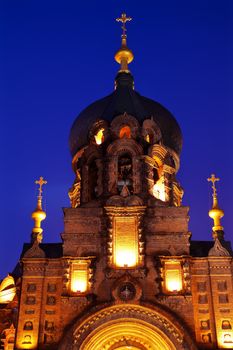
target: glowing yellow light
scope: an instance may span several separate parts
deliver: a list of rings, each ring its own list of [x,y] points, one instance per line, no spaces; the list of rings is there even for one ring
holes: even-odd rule
[[[71,280],[71,290],[72,292],[83,293],[87,291],[88,285],[88,264],[86,263],[80,263],[78,264],[74,264],[73,266]]]
[[[127,268],[131,268],[136,266],[138,262],[138,235],[136,221],[136,217],[115,217],[114,224],[113,248],[114,254],[114,262],[117,267]]]
[[[104,128],[102,128],[96,133],[98,134],[94,135],[95,141],[97,145],[99,145],[103,143],[104,139]]]
[[[120,267],[133,267],[136,265],[137,261],[136,256],[136,252],[132,249],[131,251],[130,248],[122,248],[118,250],[116,254],[116,265]]]
[[[6,304],[10,302],[14,299],[16,292],[15,284],[14,280],[12,276],[7,276],[2,282],[0,285],[0,304]]]
[[[220,337],[219,346],[222,348],[228,349],[232,349],[233,347],[233,342],[232,331],[224,333],[223,332],[221,337],[221,335],[217,338],[219,339]]]
[[[182,278],[180,264],[178,263],[173,263],[175,264],[170,263],[166,263],[165,266],[165,282],[166,290],[170,292],[177,292],[182,290]]]
[[[38,347],[37,348],[38,342],[37,344],[38,339],[37,335],[33,333],[29,334],[31,335],[28,334],[24,335],[26,334],[21,335],[20,339],[17,340],[17,349],[37,349]]]
[[[166,201],[166,193],[165,191],[164,180],[162,176],[154,185],[153,188],[153,195],[154,197],[163,201]]]

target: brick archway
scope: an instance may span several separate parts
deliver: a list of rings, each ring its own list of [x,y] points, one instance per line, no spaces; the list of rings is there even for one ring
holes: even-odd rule
[[[196,350],[198,349],[186,330],[181,326],[173,316],[155,307],[151,308],[144,306],[129,304],[123,304],[103,308],[90,314],[86,317],[76,322],[73,326],[66,334],[60,344],[59,350],[121,350],[128,347],[133,350]]]
[[[90,333],[80,346],[80,350],[121,350],[126,348],[140,350],[177,350],[172,343],[158,328],[143,321],[138,319],[137,320],[129,318],[126,319],[121,319],[108,322],[96,328],[97,329]]]

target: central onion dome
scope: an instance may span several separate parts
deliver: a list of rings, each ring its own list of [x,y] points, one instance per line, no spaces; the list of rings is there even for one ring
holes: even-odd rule
[[[161,140],[164,145],[170,148],[179,155],[182,147],[182,136],[180,128],[177,122],[171,113],[167,109],[157,102],[143,96],[134,90],[134,84],[133,77],[128,69],[128,65],[134,58],[132,51],[127,47],[126,40],[126,33],[125,22],[132,19],[123,14],[119,20],[123,23],[122,30],[123,28],[122,43],[121,48],[115,53],[115,59],[121,66],[115,80],[115,91],[111,94],[93,103],[83,110],[76,119],[73,124],[70,133],[69,141],[71,154],[74,156],[78,150],[87,145],[89,141],[88,138],[89,132],[93,124],[101,120],[109,123],[117,116],[126,113],[136,118],[140,124],[146,119],[152,119],[158,126],[161,132],[162,138]]]

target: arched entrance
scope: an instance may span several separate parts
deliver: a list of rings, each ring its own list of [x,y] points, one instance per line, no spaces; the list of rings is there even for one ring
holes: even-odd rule
[[[187,332],[177,321],[174,317],[161,310],[155,306],[149,307],[139,305],[127,304],[122,304],[103,308],[100,307],[98,311],[96,310],[76,322],[70,330],[65,335],[58,349],[61,350],[197,350],[197,348]]]
[[[89,334],[82,344],[79,350],[127,350],[125,349],[132,350],[177,350],[172,343],[166,335],[162,334],[160,330],[156,327],[145,322],[141,320],[131,319],[125,319],[123,320],[116,320],[112,322],[108,322],[103,325],[99,327]]]

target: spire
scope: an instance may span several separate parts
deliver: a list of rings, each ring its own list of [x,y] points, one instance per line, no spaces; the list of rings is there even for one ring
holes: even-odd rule
[[[41,221],[42,221],[46,218],[46,214],[42,209],[42,186],[48,183],[47,182],[47,181],[42,178],[44,177],[40,177],[38,181],[37,179],[34,183],[39,185],[39,190],[38,188],[39,194],[37,198],[37,206],[35,211],[33,211],[31,218],[35,221],[34,226],[34,227],[32,230],[32,242],[38,241],[36,242],[41,243],[43,237],[42,234],[43,230],[41,227]]]
[[[127,21],[131,21],[132,19],[131,17],[127,17],[125,13],[123,13],[120,18],[117,18],[116,21],[122,23],[122,31],[123,31],[121,36],[122,40],[121,44],[121,48],[116,52],[115,57],[116,62],[120,64],[121,66],[120,71],[118,72],[122,72],[129,73],[128,64],[133,61],[134,56],[131,50],[127,48],[127,43],[126,39],[127,39],[126,31],[127,31],[126,27],[126,23]]]
[[[218,204],[217,191],[215,183],[221,179],[218,178],[214,176],[216,175],[212,174],[210,178],[207,179],[207,181],[212,182],[213,195],[213,203],[212,208],[213,209],[209,210],[209,215],[214,221],[214,226],[212,227],[213,231],[213,237],[214,239],[218,238],[219,239],[223,239],[224,234],[223,230],[223,226],[221,226],[221,219],[224,215],[224,211],[219,208]]]

